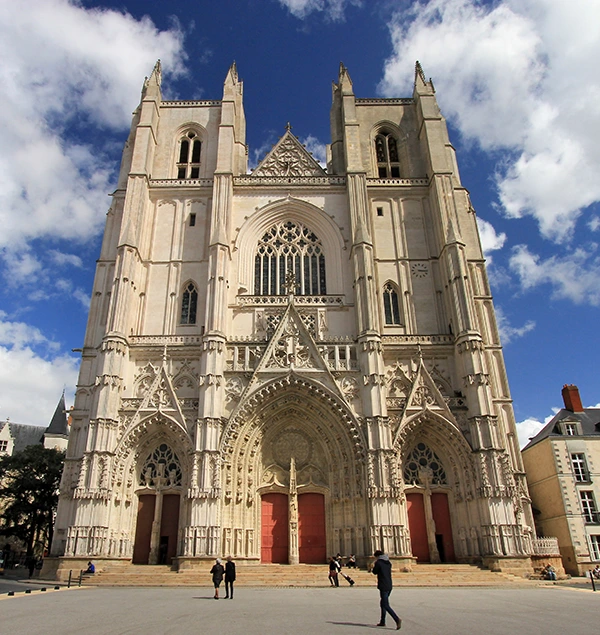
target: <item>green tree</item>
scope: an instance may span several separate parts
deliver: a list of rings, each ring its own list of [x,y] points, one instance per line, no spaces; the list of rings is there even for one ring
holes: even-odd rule
[[[0,535],[13,536],[21,540],[26,546],[28,557],[32,556],[35,543],[49,545],[52,539],[54,516],[58,502],[58,490],[64,462],[64,452],[51,448],[46,448],[41,445],[32,445],[11,456],[6,455],[0,458]]]

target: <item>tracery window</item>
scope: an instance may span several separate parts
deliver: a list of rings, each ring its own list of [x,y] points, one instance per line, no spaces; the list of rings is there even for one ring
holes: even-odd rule
[[[383,297],[385,320],[385,325],[401,325],[399,300],[397,290],[392,283],[387,283],[383,289]]]
[[[258,243],[255,259],[255,295],[284,295],[290,291],[286,287],[286,276],[290,273],[294,274],[295,284],[294,294],[299,295],[326,295],[325,258],[321,242],[312,231],[299,222],[286,221],[277,224],[267,231]]]
[[[196,324],[198,292],[194,283],[188,282],[182,294],[181,317],[180,323],[186,325]]]
[[[140,486],[145,487],[181,487],[182,483],[182,471],[180,462],[178,457],[172,449],[167,444],[163,443],[156,448],[147,458],[141,470],[139,481]]]
[[[177,179],[195,179],[199,178],[200,168],[201,142],[196,132],[190,131],[180,139],[179,146],[179,154],[177,164]]]
[[[375,138],[375,146],[378,174],[378,178],[400,178],[400,168],[397,141],[395,137],[390,133],[382,130]]]
[[[436,485],[447,485],[447,478],[444,468],[439,458],[425,443],[422,442],[417,444],[408,457],[405,464],[404,475],[404,480],[406,484],[418,485],[421,484],[421,473],[425,470],[430,473],[431,480],[431,484]]]

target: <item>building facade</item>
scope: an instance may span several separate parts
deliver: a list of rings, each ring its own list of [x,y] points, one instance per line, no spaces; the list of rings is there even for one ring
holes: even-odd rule
[[[16,423],[9,420],[0,421],[0,455],[11,455],[23,451],[27,446],[40,444],[47,448],[53,448],[63,451],[67,449],[69,430],[69,422],[63,393],[60,399],[50,423],[47,428],[33,425]]]
[[[94,285],[52,552],[60,569],[89,558],[192,567],[213,556],[231,554],[241,562],[322,563],[328,553],[356,554],[364,559],[379,547],[404,567],[416,562],[475,561],[506,569],[530,566],[533,521],[493,306],[472,205],[460,181],[455,155],[431,85],[417,64],[413,97],[401,99],[358,99],[343,65],[334,85],[327,169],[322,168],[288,129],[260,164],[248,174],[242,85],[234,64],[227,74],[221,101],[165,101],[161,97],[159,64],[145,84],[124,151],[118,187],[109,212]]]
[[[540,536],[555,536],[558,541],[564,569],[572,575],[582,575],[600,563],[600,513],[597,505],[600,500],[600,408],[583,408],[578,388],[572,385],[565,385],[562,390],[564,406],[522,451],[534,509],[537,531]]]

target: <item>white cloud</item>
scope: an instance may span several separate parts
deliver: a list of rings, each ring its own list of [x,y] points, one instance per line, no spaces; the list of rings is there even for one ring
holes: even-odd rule
[[[347,7],[351,5],[356,6],[362,6],[362,0],[279,0],[281,5],[288,8],[291,14],[300,19],[304,19],[310,14],[314,12],[323,12],[329,20],[340,21],[344,19],[344,13]]]
[[[535,321],[529,320],[521,327],[516,327],[510,324],[509,320],[500,306],[496,306],[496,315],[497,325],[502,344],[505,345],[514,340],[515,339],[522,337],[534,329],[536,325]]]
[[[500,204],[505,214],[512,217],[531,215],[536,219],[543,235],[558,241],[567,241],[582,210],[600,198],[600,147],[596,140],[600,135],[600,77],[596,69],[596,61],[600,56],[600,40],[597,36],[597,25],[600,21],[600,4],[591,0],[507,0],[485,4],[472,0],[431,0],[411,4],[410,8],[397,14],[391,28],[394,53],[386,62],[381,89],[385,95],[403,95],[412,93],[414,60],[419,59],[428,75],[433,75],[441,108],[467,140],[475,141],[485,150],[507,150],[496,175]]]
[[[50,348],[55,348],[55,344],[50,342],[42,333],[40,330],[23,322],[10,321],[7,316],[6,312],[0,310],[0,345],[6,345],[16,349],[21,349],[30,345],[38,345],[42,344]]]
[[[313,135],[309,135],[305,138],[300,140],[303,145],[305,146],[307,151],[312,154],[314,158],[322,167],[326,168],[326,144],[321,142],[315,137]]]
[[[0,398],[0,419],[4,420],[8,417],[14,422],[48,426],[64,387],[76,386],[79,360],[67,355],[60,355],[47,360],[39,356],[29,348],[12,349],[0,345],[0,382],[3,388]],[[35,377],[35,394],[32,393],[32,377]],[[68,394],[72,402],[72,391]]]
[[[479,217],[477,217],[477,224],[478,226],[482,249],[489,263],[491,259],[491,252],[497,250],[501,249],[504,245],[507,237],[505,233],[498,234],[493,226],[490,222],[486,221]]]
[[[589,220],[588,225],[589,229],[593,232],[598,231],[599,228],[600,230],[600,217],[596,216],[594,216]]]
[[[122,131],[130,124],[132,111],[139,99],[142,80],[159,56],[172,74],[181,72],[182,35],[176,28],[160,32],[148,18],[137,20],[127,14],[107,9],[86,9],[78,3],[65,0],[30,0],[25,11],[19,3],[0,2],[0,78],[3,88],[3,100],[0,112],[0,202],[0,247],[12,273],[27,277],[36,271],[35,257],[26,252],[29,241],[41,238],[85,241],[100,232],[109,203],[107,196],[113,179],[112,162],[104,162],[105,149],[84,136],[82,142],[74,142],[65,131],[76,125]]]
[[[0,420],[4,420],[8,417],[15,422],[48,426],[64,387],[75,387],[80,359],[69,355],[59,353],[60,344],[46,338],[39,329],[23,322],[11,321],[5,312],[0,311],[0,385],[2,389],[0,396]],[[32,393],[32,378],[35,378],[35,394]],[[73,394],[71,389],[68,394],[71,399]]]
[[[568,299],[578,304],[587,303],[594,305],[600,305],[600,259],[593,253],[588,252],[583,249],[578,249],[565,256],[554,256],[545,259],[536,254],[532,253],[526,245],[517,245],[514,250],[509,262],[510,269],[518,276],[522,288],[527,289],[546,283],[552,287],[552,296],[557,299]]]
[[[555,416],[559,409],[553,408],[553,414],[546,417],[544,421],[542,422],[534,418],[529,418],[516,424],[520,448],[525,447],[534,436],[538,434],[543,427]]]
[[[48,254],[54,262],[58,265],[70,265],[77,268],[83,268],[83,263],[80,257],[74,254],[70,254],[64,253],[58,250],[49,250]]]

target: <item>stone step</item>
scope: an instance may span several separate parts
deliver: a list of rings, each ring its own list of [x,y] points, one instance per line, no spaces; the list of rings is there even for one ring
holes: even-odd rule
[[[165,565],[110,565],[93,576],[87,576],[82,584],[100,586],[211,586],[208,562],[206,569],[185,570],[178,572]],[[520,584],[531,585],[531,582],[512,575],[489,571],[472,565],[416,565],[411,572],[394,572],[394,585],[399,586],[507,586]],[[242,564],[237,566],[237,575],[236,586],[277,587],[330,587],[327,565],[246,565]],[[353,578],[356,586],[373,586],[375,582],[374,575],[363,569],[351,570],[345,569],[343,572]],[[340,586],[348,586],[347,580],[340,578]]]

